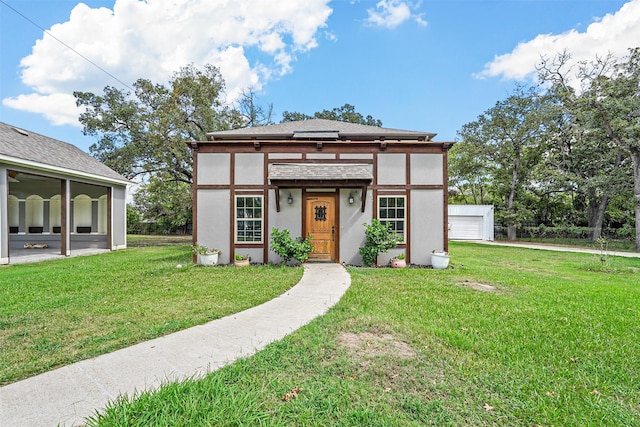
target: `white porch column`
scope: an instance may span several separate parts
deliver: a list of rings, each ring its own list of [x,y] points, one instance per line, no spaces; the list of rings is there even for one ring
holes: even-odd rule
[[[72,211],[71,206],[71,200],[72,196],[71,191],[71,185],[70,180],[66,179],[61,181],[61,254],[65,256],[71,256],[71,246],[70,239],[72,219],[71,215]]]
[[[7,172],[5,168],[0,168],[0,264],[9,264],[9,239],[8,232],[9,228],[8,217],[8,196],[9,188],[7,176]]]

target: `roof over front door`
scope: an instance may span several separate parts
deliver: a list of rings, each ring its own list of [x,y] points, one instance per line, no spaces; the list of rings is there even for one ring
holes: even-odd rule
[[[283,186],[291,185],[296,186],[322,186],[342,187],[365,184],[366,185],[372,182],[373,178],[373,164],[357,164],[338,163],[334,164],[320,163],[274,163],[269,166],[269,179],[271,183]]]
[[[362,204],[361,209],[364,213],[367,187],[373,180],[373,164],[321,163],[274,163],[269,166],[268,174],[269,180],[276,188],[276,208],[279,212],[279,187],[319,188],[328,187],[332,188],[345,187],[362,187]]]

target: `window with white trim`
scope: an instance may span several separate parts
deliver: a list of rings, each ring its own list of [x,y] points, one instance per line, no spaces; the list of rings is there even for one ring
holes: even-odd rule
[[[235,237],[236,243],[261,243],[263,240],[263,234],[262,230],[263,222],[263,196],[250,195],[252,196],[236,196],[235,223]]]
[[[393,231],[401,238],[401,242],[405,242],[406,209],[405,196],[380,196],[378,199],[378,219],[383,224],[390,224]]]

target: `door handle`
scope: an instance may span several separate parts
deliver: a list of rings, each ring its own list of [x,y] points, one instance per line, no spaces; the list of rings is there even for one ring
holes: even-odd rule
[[[332,241],[335,241],[335,226],[332,226],[331,233]]]

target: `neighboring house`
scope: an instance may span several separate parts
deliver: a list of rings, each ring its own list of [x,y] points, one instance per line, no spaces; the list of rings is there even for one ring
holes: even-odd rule
[[[432,250],[447,250],[447,152],[453,143],[430,141],[436,134],[383,128],[329,120],[315,119],[274,125],[208,133],[208,141],[190,142],[194,160],[194,241],[223,250],[220,262],[229,263],[235,254],[248,254],[256,263],[279,262],[279,257],[268,248],[271,228],[288,229],[292,236],[311,236],[314,249],[309,260],[361,265],[362,259],[358,250],[364,243],[365,222],[370,224],[373,217],[388,222],[403,239],[399,247],[378,258],[378,265],[387,264],[392,255],[405,252],[409,263],[430,266]]]
[[[481,240],[494,241],[494,209],[493,205],[449,205],[448,209],[449,217],[449,240]]]
[[[42,254],[46,253],[70,256],[74,250],[87,249],[103,249],[114,250],[126,247],[126,187],[129,182],[123,177],[73,145],[14,127],[0,122],[0,264],[10,263],[12,254]]]

